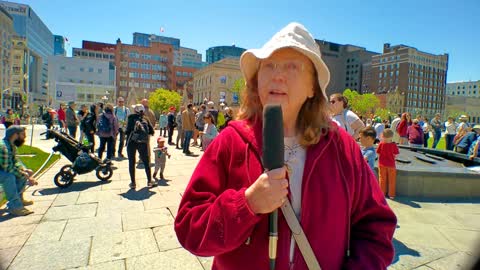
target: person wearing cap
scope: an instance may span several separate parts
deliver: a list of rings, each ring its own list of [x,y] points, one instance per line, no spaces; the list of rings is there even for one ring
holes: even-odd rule
[[[392,239],[396,224],[396,217],[388,205],[372,171],[362,156],[359,146],[349,134],[330,119],[328,101],[325,91],[330,77],[329,71],[322,59],[319,48],[312,36],[303,26],[297,23],[291,23],[277,33],[260,49],[250,49],[243,53],[240,59],[240,65],[246,84],[237,121],[232,121],[212,142],[200,160],[183,195],[175,221],[175,230],[179,241],[188,251],[201,256],[214,256],[213,269],[269,269],[269,213],[290,202],[313,252],[307,261],[313,264],[316,260],[323,269],[385,269],[392,261],[394,253]],[[265,172],[262,162],[262,121],[263,107],[268,104],[278,104],[282,105],[286,167]],[[278,229],[278,241],[275,265],[278,270],[290,269],[301,270],[307,269],[307,263],[298,248],[283,214],[279,210]]]
[[[177,125],[175,120],[175,106],[171,106],[169,109],[169,113],[167,114],[167,118],[168,136],[168,144],[171,145],[175,145],[173,142],[173,135],[174,129],[176,126]]]
[[[123,152],[123,148],[125,144],[125,130],[126,124],[128,117],[130,114],[130,110],[126,105],[125,107],[125,102],[123,97],[119,97],[117,101],[117,105],[114,109],[114,113],[117,118],[119,124],[118,137],[119,138],[118,149],[117,157],[120,158],[124,158]],[[115,148],[117,136],[116,138],[115,136],[114,151],[115,152]]]
[[[360,130],[362,130],[365,126],[362,120],[352,111],[348,109],[348,99],[340,93],[336,93],[331,95],[329,100],[331,113],[332,113],[332,120],[337,123],[339,127],[344,128],[353,138],[358,139]]]
[[[147,138],[147,142],[137,142],[132,139],[133,133],[136,127],[140,125],[143,130],[145,122],[149,130],[145,130],[150,136],[154,134],[154,129],[152,125],[144,115],[145,109],[142,104],[137,104],[133,106],[134,113],[128,116],[126,131],[127,141],[127,155],[129,163],[129,171],[131,182],[128,186],[132,189],[136,189],[135,172],[135,168],[136,152],[138,151],[141,160],[144,166],[147,178],[147,184],[149,187],[153,186],[150,164],[149,143],[149,138]]]
[[[0,142],[0,183],[3,187],[8,202],[7,203],[8,212],[15,216],[25,216],[33,213],[34,212],[24,207],[32,204],[34,202],[24,199],[24,188],[27,182],[31,185],[36,185],[37,183],[33,176],[33,171],[26,168],[16,155],[16,149],[24,144],[26,139],[26,135],[25,128],[17,125],[11,125],[5,132],[5,137]]]
[[[168,148],[164,145],[165,143],[165,138],[160,136],[157,140],[157,146],[153,149],[154,155],[155,165],[155,169],[153,174],[153,178],[156,179],[156,177],[159,170],[160,172],[160,179],[158,179],[158,181],[163,180],[165,179],[163,174],[165,169],[166,163],[166,156],[170,159],[171,155],[168,152]]]

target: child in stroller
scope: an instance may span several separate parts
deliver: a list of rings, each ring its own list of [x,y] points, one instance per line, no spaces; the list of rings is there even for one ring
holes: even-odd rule
[[[69,160],[73,164],[64,166],[59,170],[61,171],[54,176],[54,184],[61,188],[65,188],[69,186],[73,183],[74,177],[78,174],[84,174],[96,170],[96,177],[102,181],[107,181],[113,176],[112,161],[101,161],[100,159],[90,152],[90,146],[82,144],[77,141],[66,133],[53,129],[49,129],[46,133],[47,139],[54,139],[58,144],[51,149],[54,151],[59,152]]]

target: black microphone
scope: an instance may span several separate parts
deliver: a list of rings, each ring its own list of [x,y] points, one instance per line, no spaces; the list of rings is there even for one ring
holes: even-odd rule
[[[280,105],[266,105],[263,114],[263,154],[262,158],[264,167],[266,171],[284,167],[284,146],[283,117],[281,107]],[[271,270],[275,269],[275,263],[277,250],[278,232],[278,210],[275,210],[269,214],[269,250],[270,268]]]

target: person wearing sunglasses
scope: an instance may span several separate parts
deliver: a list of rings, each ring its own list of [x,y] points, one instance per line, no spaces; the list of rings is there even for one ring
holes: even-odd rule
[[[359,139],[359,133],[365,126],[361,119],[352,111],[348,109],[348,99],[340,93],[336,93],[331,95],[329,100],[330,104],[330,110],[332,114],[332,120],[337,123],[339,127],[343,128],[351,135],[352,135],[355,140]]]

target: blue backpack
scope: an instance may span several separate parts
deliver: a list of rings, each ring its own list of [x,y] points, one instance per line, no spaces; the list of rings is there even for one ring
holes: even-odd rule
[[[103,112],[98,122],[97,127],[98,132],[101,132],[108,133],[111,131],[112,127],[112,126],[109,119],[108,118]]]

